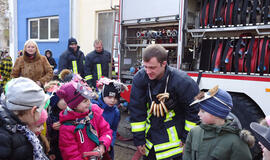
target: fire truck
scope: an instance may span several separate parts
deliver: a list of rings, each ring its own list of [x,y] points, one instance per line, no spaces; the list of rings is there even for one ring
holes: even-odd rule
[[[168,64],[179,69],[183,70],[197,82],[201,90],[207,90],[217,85],[221,88],[226,90],[232,95],[234,107],[232,111],[239,119],[243,128],[250,129],[249,124],[262,118],[270,114],[270,108],[268,103],[270,98],[270,79],[269,68],[270,50],[269,39],[270,32],[269,6],[269,0],[167,0],[120,0],[119,9],[119,40],[117,53],[118,67],[117,66],[118,77],[124,82],[128,84],[132,84],[132,79],[136,71],[140,69],[142,60],[142,53],[145,47],[150,44],[161,44],[168,52]]]

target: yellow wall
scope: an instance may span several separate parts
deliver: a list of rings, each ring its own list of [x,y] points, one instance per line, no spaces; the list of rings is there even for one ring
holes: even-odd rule
[[[97,37],[97,17],[96,13],[100,11],[106,11],[111,10],[111,6],[115,7],[114,6],[119,4],[119,0],[77,0],[76,3],[76,14],[76,18],[74,21],[76,24],[75,35],[74,35],[77,39],[82,51],[86,54],[93,50],[94,49],[93,44],[94,41]]]

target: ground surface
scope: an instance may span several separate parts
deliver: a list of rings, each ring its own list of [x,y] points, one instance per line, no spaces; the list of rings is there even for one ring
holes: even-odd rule
[[[133,140],[128,141],[124,141],[117,139],[114,146],[115,154],[114,160],[131,160],[133,155],[136,151],[136,148],[133,143]],[[128,112],[124,109],[120,109],[121,111],[121,119],[118,127],[118,131],[119,133],[122,137],[131,139],[132,137],[131,129],[130,124],[128,121]]]

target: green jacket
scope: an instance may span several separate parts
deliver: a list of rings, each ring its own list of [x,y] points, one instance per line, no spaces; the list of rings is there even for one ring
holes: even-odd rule
[[[241,160],[252,160],[252,156],[249,149],[248,144],[242,140],[239,136],[241,130],[234,126],[233,126],[231,121],[227,121],[223,126],[219,126],[202,124],[192,129],[191,130],[187,138],[184,151],[183,160]],[[246,137],[249,138],[251,137]]]

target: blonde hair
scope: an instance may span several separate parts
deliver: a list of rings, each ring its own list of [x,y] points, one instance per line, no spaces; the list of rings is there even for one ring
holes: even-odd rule
[[[24,55],[26,51],[26,46],[30,44],[30,43],[34,44],[34,45],[36,48],[36,54],[40,54],[40,52],[37,44],[34,40],[30,39],[26,41],[24,45],[23,54]]]

